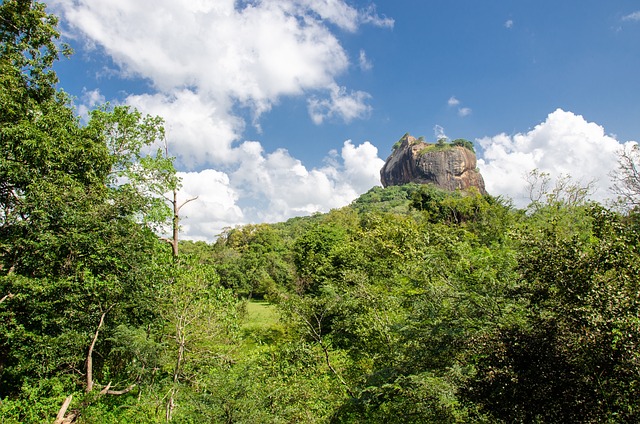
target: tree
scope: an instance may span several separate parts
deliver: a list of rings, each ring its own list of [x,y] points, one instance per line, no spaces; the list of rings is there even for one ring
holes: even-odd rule
[[[74,255],[70,242],[51,235],[69,223],[70,216],[81,216],[91,204],[104,195],[103,180],[109,168],[108,155],[104,146],[83,132],[68,103],[67,96],[55,89],[57,77],[51,66],[58,57],[56,18],[46,13],[44,4],[37,1],[4,1],[0,7],[0,152],[0,236],[1,272],[17,271],[42,275],[53,271],[43,263],[43,256],[56,256],[63,262],[56,265],[58,271],[65,270],[65,258]]]
[[[336,248],[346,240],[345,229],[340,226],[332,223],[319,225],[309,230],[296,240],[294,248],[294,260],[300,280],[299,285],[299,289],[300,293],[307,292],[318,293],[321,288],[323,283],[329,280],[334,269],[332,265],[331,256],[332,250]]]
[[[290,259],[291,255],[285,244],[282,234],[272,226],[264,224],[245,226],[228,230],[219,236],[214,246],[214,254],[213,259],[222,282],[226,287],[233,288],[236,294],[250,298],[265,298],[276,293],[278,288],[292,287],[295,280],[293,266]]]
[[[166,326],[164,330],[167,363],[164,367],[169,369],[168,392],[166,396],[165,417],[168,422],[172,419],[181,388],[197,391],[200,384],[206,384],[206,375],[219,365],[229,362],[229,347],[237,329],[237,300],[229,290],[222,287],[213,267],[184,260],[169,275],[171,279],[165,286],[158,303],[161,315]]]
[[[141,150],[161,132],[161,121],[124,108],[96,112],[87,126],[82,126],[74,113],[67,96],[55,88],[57,78],[51,66],[58,57],[56,18],[46,13],[44,4],[36,1],[8,0],[0,4],[0,214],[0,294],[12,294],[11,301],[0,302],[0,396],[19,404],[33,395],[42,400],[43,411],[17,408],[19,421],[50,420],[58,397],[79,390],[91,392],[102,382],[107,391],[119,391],[116,382],[130,384],[128,373],[119,375],[112,386],[109,382],[110,370],[122,368],[109,354],[113,332],[118,325],[143,326],[154,322],[158,316],[150,299],[155,284],[150,271],[157,238],[145,223],[152,222],[155,189],[176,177],[169,161],[156,161],[149,167]]]
[[[548,172],[544,172],[537,169],[534,169],[525,176],[528,186],[529,198],[531,203],[527,208],[534,212],[548,206],[558,208],[564,206],[569,208],[586,204],[589,200],[589,196],[594,192],[596,180],[591,180],[586,183],[576,181],[569,175],[561,174],[557,179],[552,189],[551,185],[552,177]]]
[[[549,228],[524,232],[520,237],[522,244],[518,258],[519,284],[514,288],[513,295],[528,303],[525,319],[496,329],[477,341],[478,353],[477,373],[468,390],[469,397],[498,419],[510,422],[636,422],[640,413],[638,398],[638,372],[640,368],[638,315],[640,311],[638,296],[638,230],[618,215],[598,206],[589,208],[588,237]]]
[[[473,143],[465,139],[456,139],[451,142],[452,145],[457,146],[463,147],[475,153],[475,149],[474,148]]]
[[[327,367],[330,371],[338,380],[342,384],[349,396],[354,397],[354,394],[349,385],[332,363],[331,356],[331,343],[326,326],[331,320],[332,310],[337,307],[338,302],[340,298],[332,289],[329,285],[325,285],[321,293],[312,298],[305,298],[294,295],[281,304],[281,306],[293,321],[298,323],[302,331],[310,340],[318,345],[324,354],[324,361]]]
[[[614,183],[611,189],[619,197],[619,201],[625,208],[630,209],[638,208],[640,205],[640,148],[637,143],[629,147],[625,147],[619,151],[619,157],[618,170],[611,174]]]
[[[177,257],[179,252],[179,232],[180,210],[187,204],[197,199],[197,196],[181,202],[177,198],[181,183],[174,166],[175,158],[169,155],[169,148],[161,117],[144,116],[138,111],[127,106],[110,107],[106,105],[91,112],[91,118],[88,127],[102,138],[109,150],[112,164],[108,185],[121,196],[127,205],[136,205],[142,222],[157,233],[171,233],[171,238],[161,238],[171,245],[173,257]]]
[[[55,85],[58,81],[57,75],[51,68],[61,52],[66,56],[71,52],[66,44],[59,45],[57,41],[60,35],[57,28],[58,18],[45,12],[46,6],[43,2],[16,0],[5,0],[0,7],[0,40],[1,46],[0,59],[1,79],[3,86],[3,100],[10,98],[25,100],[25,103],[3,102],[3,123],[9,118],[21,119],[22,113],[27,110],[35,103],[39,103],[55,97],[56,92]]]

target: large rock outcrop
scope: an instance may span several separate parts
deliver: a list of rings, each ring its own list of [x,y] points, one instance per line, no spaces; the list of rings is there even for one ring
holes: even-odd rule
[[[381,180],[383,187],[406,184],[411,182],[423,184],[432,184],[442,189],[452,191],[459,190],[467,190],[472,187],[476,187],[481,194],[486,194],[484,180],[476,168],[477,162],[475,152],[461,145],[446,143],[433,144],[424,142],[406,134],[394,147],[393,153],[389,157],[381,170]]]

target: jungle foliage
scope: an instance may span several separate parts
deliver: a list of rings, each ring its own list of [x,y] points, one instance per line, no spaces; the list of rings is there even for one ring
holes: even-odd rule
[[[0,6],[0,82],[0,415],[2,422],[154,423],[158,422],[297,423],[640,422],[640,245],[640,218],[634,209],[617,213],[561,187],[539,195],[527,210],[519,210],[503,199],[477,193],[445,192],[429,186],[374,187],[345,208],[275,224],[258,224],[226,229],[214,243],[181,242],[179,256],[153,232],[172,219],[170,208],[158,196],[179,186],[171,158],[162,149],[163,121],[128,108],[104,106],[93,112],[88,123],[79,122],[64,92],[58,90],[52,66],[59,53],[55,18],[37,1],[6,0]]]

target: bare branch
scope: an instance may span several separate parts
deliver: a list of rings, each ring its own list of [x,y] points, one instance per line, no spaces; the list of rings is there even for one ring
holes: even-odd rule
[[[125,394],[129,392],[134,388],[136,387],[136,384],[134,383],[122,390],[108,390],[107,389],[106,394],[111,395],[121,395]]]
[[[112,383],[110,382],[100,391],[100,395],[106,395],[110,388]]]
[[[629,209],[640,206],[640,148],[637,144],[632,146],[624,148],[620,150],[618,167],[617,171],[610,174],[613,181],[612,192],[617,195],[622,203]]]
[[[178,205],[176,210],[179,212],[181,208],[187,204],[188,203],[197,200],[199,196],[197,196],[192,198],[183,201],[179,206]]]
[[[323,351],[325,355],[325,361],[330,371],[336,376],[347,392],[352,398],[355,398],[355,395],[348,384],[343,378],[335,369],[332,365],[330,361],[329,353],[328,349],[324,343],[320,340],[319,344]]]
[[[534,169],[525,175],[525,179],[527,182],[529,198],[531,203],[536,204],[540,202],[544,195],[548,192],[550,180],[550,176],[549,173],[543,172],[537,169]]]
[[[90,393],[93,388],[94,383],[93,380],[93,363],[92,356],[96,341],[97,341],[100,329],[104,323],[104,319],[106,315],[115,305],[112,305],[102,314],[98,325],[88,351],[86,362],[86,385],[86,393]]]
[[[15,296],[11,293],[9,293],[0,299],[0,303],[4,302],[4,301],[13,297]]]
[[[72,400],[73,396],[74,395],[69,395],[65,400],[62,405],[58,413],[54,422],[54,424],[61,424],[69,420],[65,420],[65,415],[68,408]]]

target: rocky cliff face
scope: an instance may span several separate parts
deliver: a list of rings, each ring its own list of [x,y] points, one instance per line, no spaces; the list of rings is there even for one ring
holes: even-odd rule
[[[381,181],[383,186],[402,185],[411,182],[425,184],[432,184],[440,188],[451,191],[459,190],[465,190],[475,186],[481,194],[486,194],[483,178],[476,168],[476,158],[475,153],[465,147],[447,144],[443,145],[430,144],[419,140],[407,134],[399,142],[381,170]]]

